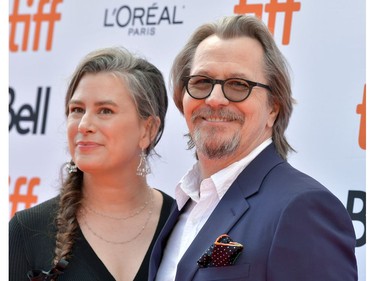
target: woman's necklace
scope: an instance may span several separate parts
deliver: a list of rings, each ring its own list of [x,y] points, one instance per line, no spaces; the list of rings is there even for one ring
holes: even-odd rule
[[[137,211],[133,213],[128,216],[124,217],[116,217],[106,214],[105,214],[93,209],[87,205],[82,207],[86,209],[86,210],[90,211],[90,212],[103,217],[108,218],[115,220],[123,220],[123,221],[133,217],[140,214],[146,207],[148,205],[152,195],[152,190],[153,189],[149,188],[149,194],[148,199]]]
[[[141,235],[148,224],[149,221],[153,212],[154,202],[154,196],[152,192],[150,192],[151,202],[150,211],[149,209],[148,215],[144,224],[141,228],[137,234],[129,239],[122,241],[112,241],[105,238],[92,229],[87,222],[84,217],[85,217],[83,214],[82,219],[88,230],[95,236],[101,240],[107,243],[117,245],[122,245],[131,242],[137,238]],[[141,208],[143,210],[148,203],[148,201],[147,200],[145,206]],[[115,219],[120,219],[118,218],[112,218]],[[130,217],[125,218],[126,219]],[[111,216],[106,216],[109,217]]]

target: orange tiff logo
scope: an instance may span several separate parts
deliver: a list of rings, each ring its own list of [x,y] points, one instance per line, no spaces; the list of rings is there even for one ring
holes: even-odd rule
[[[36,177],[34,177],[29,180],[25,177],[18,177],[15,182],[13,194],[9,194],[9,200],[12,205],[11,216],[12,217],[18,209],[18,208],[20,204],[24,204],[24,209],[29,208],[33,206],[33,204],[36,204],[38,199],[37,195],[34,194],[34,188],[39,185],[40,185],[40,178]],[[9,184],[10,182],[10,177],[9,179]]]
[[[30,34],[30,29],[34,30],[34,39],[32,45],[32,50],[35,51],[39,50],[39,45],[41,34],[42,24],[46,23],[48,27],[47,32],[46,45],[45,50],[50,51],[52,47],[53,36],[55,23],[61,19],[61,14],[56,11],[58,5],[64,1],[62,0],[41,0],[37,1],[37,9],[36,13],[20,13],[20,4],[21,0],[14,0],[13,10],[9,17],[10,29],[9,47],[11,52],[15,52],[19,51],[19,45],[16,41],[16,38],[22,38],[22,44],[21,51],[27,51]],[[34,1],[32,0],[25,0],[27,7],[33,7]],[[23,36],[16,36],[17,32],[23,32]]]
[[[239,0],[239,4],[234,6],[234,13],[239,14],[243,14],[252,13],[259,18],[262,19],[263,11],[263,7],[264,5],[264,10],[268,15],[268,28],[272,34],[274,34],[276,18],[277,13],[284,13],[284,23],[282,41],[282,45],[288,45],[290,41],[290,36],[291,32],[292,22],[293,13],[299,11],[301,7],[301,3],[293,0],[287,0],[283,2],[279,2],[278,0],[271,0],[266,4],[251,4],[247,3],[247,0]]]
[[[361,149],[366,150],[366,83],[364,86],[363,94],[363,98],[362,103],[357,105],[356,112],[358,114],[361,116],[360,119],[359,135],[358,139],[358,143]]]

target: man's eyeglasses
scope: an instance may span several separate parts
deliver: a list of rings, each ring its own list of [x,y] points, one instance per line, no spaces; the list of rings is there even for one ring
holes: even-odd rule
[[[222,88],[222,91],[226,99],[233,102],[240,102],[246,99],[250,94],[252,90],[255,86],[261,87],[271,91],[270,87],[264,84],[240,78],[231,78],[223,80],[215,79],[206,76],[200,75],[193,75],[182,78],[182,80],[187,91],[190,96],[195,99],[204,99],[210,96],[213,89],[216,84],[220,84]]]

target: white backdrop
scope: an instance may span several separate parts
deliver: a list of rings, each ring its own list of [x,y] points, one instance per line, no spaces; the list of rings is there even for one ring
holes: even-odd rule
[[[65,133],[64,98],[69,77],[82,57],[93,49],[117,45],[122,45],[148,59],[162,70],[168,84],[169,70],[174,58],[194,29],[203,23],[227,15],[238,13],[258,14],[271,29],[273,15],[275,17],[274,32],[275,40],[291,65],[293,81],[293,93],[297,102],[287,133],[289,141],[297,151],[288,158],[294,166],[317,179],[330,189],[343,203],[351,214],[356,232],[358,246],[356,250],[359,269],[359,281],[365,281],[365,256],[366,246],[365,229],[366,192],[365,95],[366,78],[365,67],[365,1],[339,0],[246,0],[209,1],[193,0],[169,0],[151,1],[121,0],[81,1],[65,0],[11,0],[9,6],[9,156],[9,171],[10,217],[17,210],[29,207],[46,200],[57,194],[60,183],[60,168],[69,158]],[[183,136],[187,131],[184,120],[170,99],[165,132],[161,141],[156,148],[161,157],[152,160],[152,173],[149,177],[150,184],[174,196],[174,186],[194,162],[193,152],[186,150],[186,140]]]

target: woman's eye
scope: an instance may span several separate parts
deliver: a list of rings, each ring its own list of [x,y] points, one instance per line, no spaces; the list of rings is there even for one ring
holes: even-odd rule
[[[84,109],[80,107],[73,107],[70,109],[70,113],[84,113]]]
[[[111,114],[114,112],[112,110],[107,108],[104,108],[100,110],[100,113],[103,114]]]

